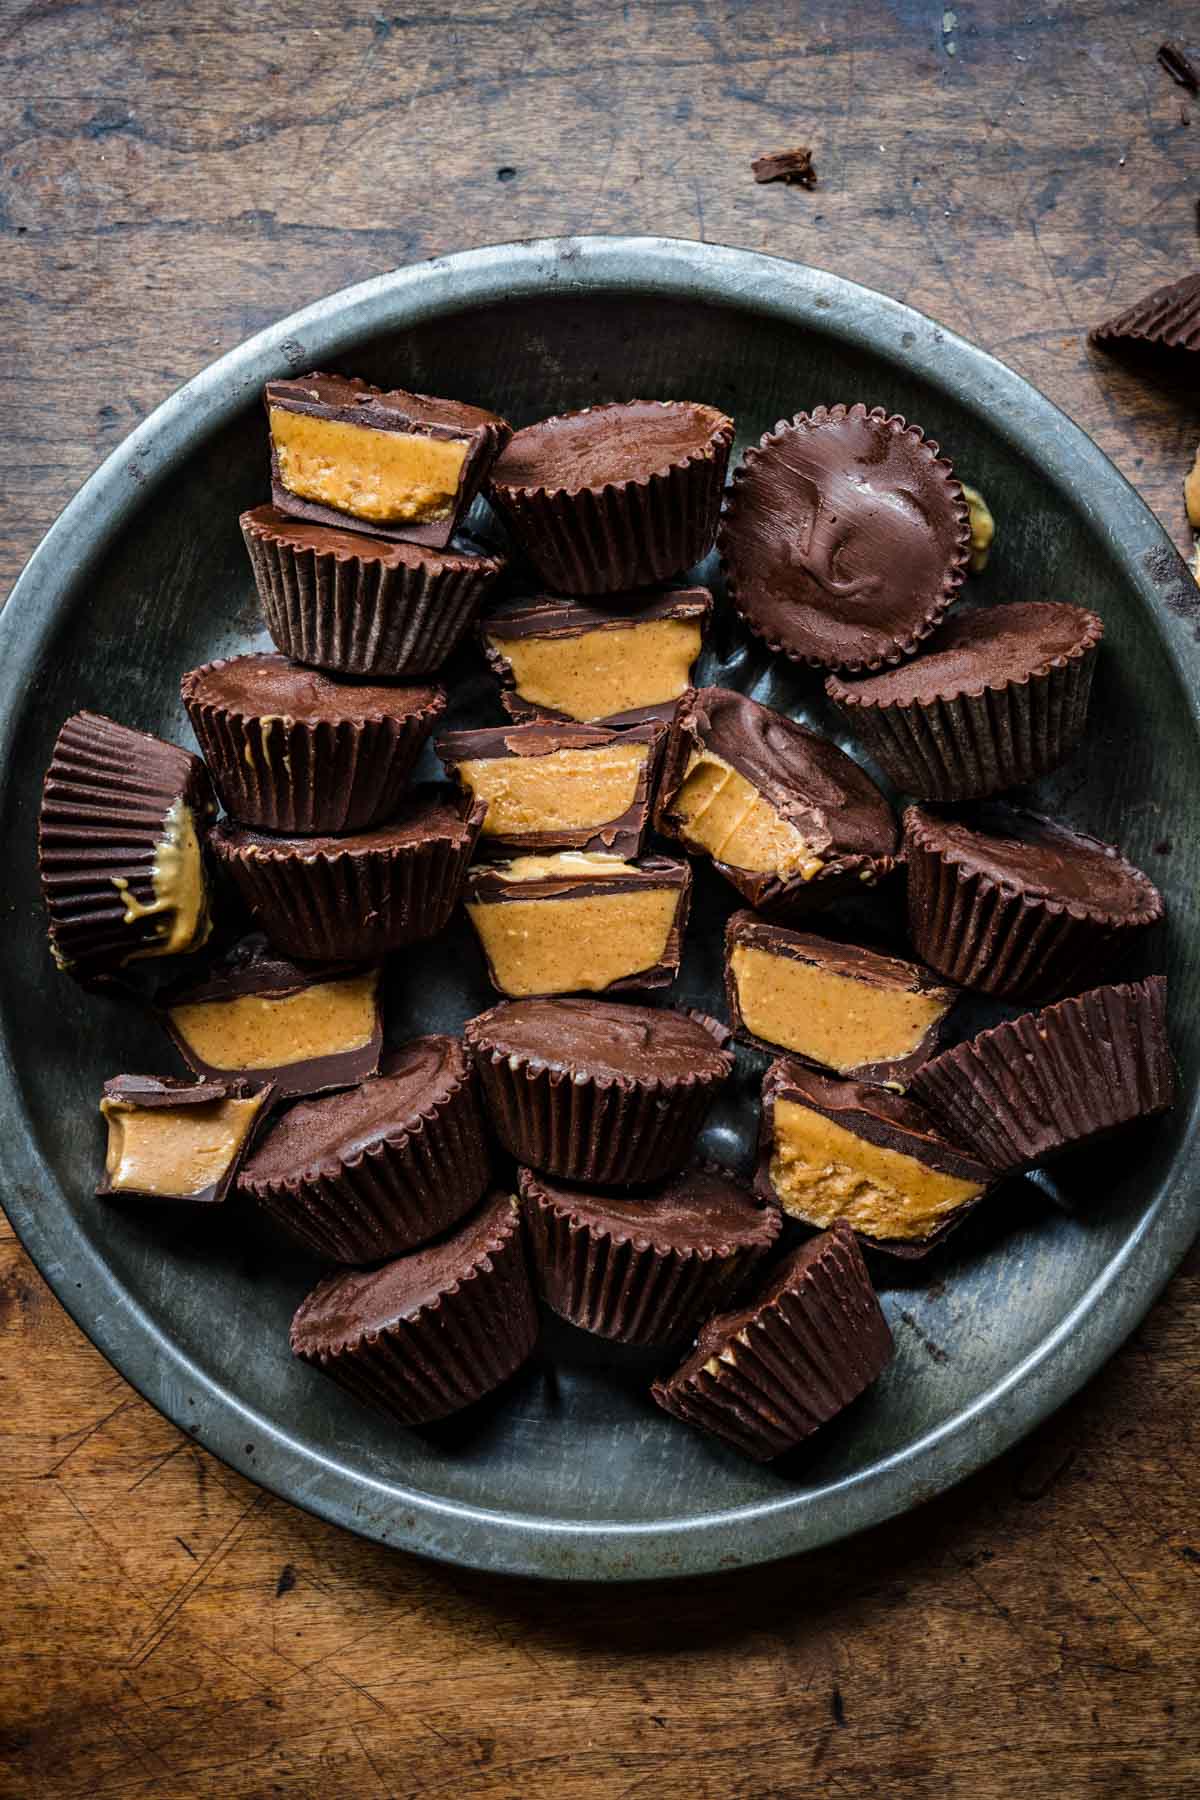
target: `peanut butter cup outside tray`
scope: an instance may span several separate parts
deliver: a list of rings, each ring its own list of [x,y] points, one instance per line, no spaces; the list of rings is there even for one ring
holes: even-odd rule
[[[1200,350],[1200,274],[1192,274],[1150,292],[1121,313],[1092,330],[1090,334],[1091,342],[1104,349],[1149,345],[1167,349]]]

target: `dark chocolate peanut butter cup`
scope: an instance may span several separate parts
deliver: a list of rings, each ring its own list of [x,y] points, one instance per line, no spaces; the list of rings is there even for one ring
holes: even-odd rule
[[[463,1038],[479,1070],[485,1104],[498,1139],[521,1164],[584,1186],[629,1186],[658,1181],[689,1163],[706,1112],[734,1066],[725,1027],[703,1014],[592,1000],[530,999],[503,1003],[467,1022]]]
[[[1192,274],[1146,294],[1123,312],[1090,331],[1091,342],[1106,350],[1135,346],[1153,346],[1169,349],[1200,350],[1200,274]]]
[[[344,1271],[327,1278],[302,1302],[291,1325],[292,1352],[340,1383],[352,1396],[408,1425],[427,1423],[458,1411],[500,1385],[528,1358],[537,1336],[537,1312],[527,1267],[517,1202],[508,1195],[490,1197],[452,1236],[369,1271]]]
[[[476,1078],[457,1039],[431,1035],[386,1052],[378,1074],[357,1087],[296,1104],[281,1117],[240,1172],[239,1185],[285,1231],[317,1253],[343,1263],[369,1263],[410,1250],[450,1229],[482,1198],[489,1176],[483,1121],[476,1095]]]
[[[755,1460],[768,1461],[795,1447],[844,1409],[876,1379],[892,1357],[893,1341],[853,1233],[840,1221],[790,1254],[772,1275],[762,1292],[745,1308],[717,1316],[701,1329],[694,1351],[673,1375],[654,1384],[651,1394],[660,1407],[686,1423],[717,1436]]]
[[[224,1202],[276,1096],[272,1083],[245,1081],[182,1081],[177,1079],[125,1074],[107,1081],[99,1108],[108,1134],[103,1176],[96,1189],[97,1197],[157,1206],[210,1206]]]
[[[355,532],[293,519],[270,505],[243,513],[240,521],[267,627],[278,649],[295,660],[333,673],[374,680],[409,679],[438,670],[471,627],[488,592],[505,566],[501,557],[371,539]]]
[[[662,1188],[635,1197],[600,1193],[554,1183],[530,1170],[522,1169],[519,1179],[537,1286],[552,1310],[584,1330],[620,1342],[643,1345],[668,1344],[682,1338],[735,1294],[779,1235],[781,1216],[777,1208],[756,1203],[749,1191],[723,1170],[700,1166],[675,1177]]]
[[[952,817],[911,806],[904,817],[910,935],[921,959],[958,984],[1010,999],[1051,1000],[1094,982],[1140,935],[1162,917],[1163,901],[1151,882],[1111,845],[1040,815],[996,804],[981,809],[976,827]]]
[[[424,741],[445,709],[446,695],[441,687],[389,687],[340,682],[279,655],[256,653],[210,663],[187,673],[181,681],[182,698],[224,809],[238,822],[281,834],[351,833],[368,829],[395,811]]]
[[[958,596],[971,552],[968,510],[959,484],[935,443],[902,417],[860,404],[816,408],[779,424],[748,450],[734,475],[719,529],[718,545],[733,601],[751,631],[792,661],[848,670],[875,669],[912,654]]]
[[[700,560],[713,544],[734,424],[716,408],[684,401],[638,401],[608,403],[549,418],[517,432],[494,466],[488,492],[542,578],[556,592],[575,595],[613,594],[671,579]]]
[[[1166,1030],[1166,981],[1157,975],[1137,984],[1104,986],[1002,1024],[934,1058],[914,1079],[911,1092],[942,1125],[1004,1172],[1023,1170],[1056,1153],[1105,1137],[1121,1127],[1167,1110],[1175,1100],[1176,1078]]]
[[[952,618],[914,660],[858,681],[830,676],[825,689],[859,740],[897,788],[924,800],[950,801],[987,796],[1038,778],[1063,762],[1083,737],[1093,670],[1104,626],[1098,615],[1065,603],[1028,601],[965,613]]]

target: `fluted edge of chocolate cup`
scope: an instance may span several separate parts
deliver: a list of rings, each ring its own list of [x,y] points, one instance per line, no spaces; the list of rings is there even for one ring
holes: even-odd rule
[[[651,1220],[643,1231],[629,1225],[585,1219],[543,1189],[536,1172],[525,1167],[517,1177],[537,1288],[551,1310],[582,1330],[625,1344],[650,1346],[677,1342],[729,1300],[744,1284],[780,1234],[783,1216],[777,1207],[762,1207],[764,1237],[762,1243],[740,1243],[720,1238],[686,1247],[656,1243]]]
[[[982,872],[968,872],[922,837],[921,822],[914,807],[904,814],[904,852],[907,871],[909,935],[919,959],[960,986],[1015,1000],[1052,1001],[1096,978],[1138,935],[1160,920],[1164,904],[1149,878],[1127,863],[1146,896],[1146,911],[1130,916],[1108,915],[1079,903],[1019,891]]]
[[[725,1048],[730,1034],[720,1022],[694,1011],[689,1015],[705,1025],[724,1054],[722,1066],[711,1074],[692,1072],[677,1079],[598,1076],[546,1064],[481,1043],[477,1018],[464,1025],[464,1042],[478,1069],[486,1109],[497,1139],[520,1164],[583,1186],[620,1187],[648,1184],[679,1171],[692,1160],[696,1138],[713,1100],[733,1069],[733,1055]]]
[[[1088,337],[1094,345],[1106,349],[1116,348],[1125,343],[1157,345],[1169,349],[1200,350],[1200,275],[1192,274],[1145,295],[1124,311],[1091,330]]]
[[[1102,619],[1091,613],[1079,648],[1043,663],[1020,679],[981,683],[979,690],[892,705],[855,692],[855,685],[831,675],[825,684],[826,692],[864,748],[898,789],[925,801],[944,802],[985,797],[1034,780],[1059,766],[1079,744],[1084,732],[1093,674],[1103,630]]]
[[[84,981],[100,977],[133,959],[161,952],[163,912],[151,911],[127,918],[129,900],[138,908],[153,908],[155,866],[173,805],[180,804],[191,814],[201,849],[201,879],[205,892],[196,931],[180,953],[200,948],[209,934],[208,899],[204,868],[204,841],[217,809],[211,782],[201,759],[181,747],[98,714],[82,711],[68,718],[59,731],[43,782],[38,827],[38,866],[51,948],[58,966]]]
[[[1137,983],[1102,986],[994,1027],[932,1059],[914,1078],[910,1091],[940,1123],[1004,1173],[1017,1173],[1056,1153],[1105,1136],[1127,1124],[1165,1112],[1175,1101],[1177,1082],[1166,1027],[1167,982],[1160,974]]]
[[[251,512],[242,515],[241,526],[267,628],[278,650],[299,662],[336,674],[388,680],[432,674],[448,659],[470,629],[487,594],[505,566],[505,558],[403,546],[417,553],[414,562],[387,567],[377,540],[366,540],[361,558],[289,544],[286,528],[266,525]]]
[[[413,1250],[455,1226],[482,1198],[491,1174],[474,1067],[464,1059],[461,1071],[450,1075],[445,1091],[427,1103],[409,1122],[386,1131],[352,1157],[330,1156],[290,1176],[273,1181],[255,1181],[243,1173],[238,1187],[275,1223],[302,1245],[341,1264],[367,1264]]]
[[[722,1439],[755,1461],[769,1461],[798,1445],[857,1398],[888,1365],[894,1343],[854,1234],[842,1220],[818,1238],[819,1251],[795,1283],[764,1303],[747,1323],[688,1378],[680,1371],[653,1384],[650,1394],[662,1409],[690,1425]]]
[[[182,699],[224,810],[239,822],[282,834],[351,833],[368,829],[393,813],[426,740],[446,706],[445,691],[437,687],[430,702],[404,715],[382,714],[356,719],[304,721],[285,714],[265,716],[195,697],[200,680],[232,659],[222,659],[188,672],[181,681]]]
[[[715,540],[724,483],[734,432],[733,421],[711,408],[718,420],[705,445],[652,475],[577,489],[515,486],[490,480],[487,493],[545,583],[554,592],[591,597],[635,589],[671,579],[701,561]]]
[[[373,1333],[363,1333],[318,1347],[298,1345],[294,1318],[290,1344],[294,1355],[335,1380],[355,1398],[408,1426],[428,1423],[461,1410],[501,1385],[523,1364],[533,1350],[538,1330],[537,1310],[527,1265],[520,1216],[514,1201],[507,1222],[497,1228],[468,1267],[429,1304]],[[346,1278],[336,1273],[314,1290]]]

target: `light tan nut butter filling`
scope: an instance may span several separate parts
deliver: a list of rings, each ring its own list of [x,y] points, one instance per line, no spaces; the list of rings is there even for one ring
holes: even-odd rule
[[[798,1102],[778,1098],[774,1106],[774,1138],[769,1178],[785,1212],[823,1229],[842,1216],[859,1232],[881,1239],[923,1240],[952,1214],[983,1191],[982,1185],[942,1173],[901,1152],[875,1145]]]
[[[645,744],[616,744],[601,748],[555,751],[544,756],[473,759],[458,764],[458,773],[473,795],[488,802],[482,835],[496,837],[593,828],[622,817],[633,804],[649,750]]]
[[[729,963],[745,1028],[764,1041],[800,1054],[840,1073],[911,1056],[948,1008],[948,1000],[935,994],[884,987],[756,946],[736,942]]]
[[[153,902],[139,902],[124,877],[112,878],[124,906],[124,923],[131,924],[145,917],[159,916],[157,943],[134,951],[127,960],[178,954],[201,947],[207,939],[211,928],[202,854],[192,810],[181,799],[174,802],[166,815],[164,836],[156,848],[152,874]]]
[[[99,1103],[109,1131],[105,1168],[113,1190],[181,1198],[197,1194],[220,1180],[242,1148],[262,1104],[262,1095],[245,1098],[229,1098],[192,1106],[141,1108],[132,1103],[106,1098]]]
[[[982,494],[977,489],[962,483],[962,493],[967,504],[970,539],[969,567],[974,574],[982,572],[987,564],[995,533],[994,518]]]
[[[597,629],[571,637],[488,638],[489,645],[510,664],[517,693],[532,705],[544,707],[584,723],[677,700],[687,688],[691,669],[701,649],[702,621],[662,619],[618,628]]]
[[[812,879],[824,865],[798,829],[784,818],[751,782],[715,754],[706,749],[691,751],[684,780],[671,810],[682,820],[681,835],[688,846],[708,852],[715,860],[751,873],[771,873],[782,879]]]
[[[374,971],[362,976],[316,984],[285,995],[247,994],[228,999],[183,1003],[170,1009],[171,1023],[200,1063],[221,1071],[236,1071],[283,1067],[310,1059],[352,1052],[370,1043],[374,1030],[378,974]]]
[[[1198,447],[1193,463],[1184,480],[1184,496],[1188,520],[1193,529],[1200,530],[1200,449]]]
[[[467,903],[467,911],[477,932],[499,990],[512,997],[601,991],[613,982],[653,969],[663,958],[680,899],[678,886],[658,888],[645,887],[608,894]],[[519,857],[504,867],[503,879],[517,881],[563,875],[590,880],[630,873],[632,866],[618,858],[566,852],[558,857]]]
[[[376,524],[439,522],[451,515],[468,449],[467,442],[398,431],[393,432],[274,407],[270,408],[270,426],[282,484],[301,499],[319,503]]]

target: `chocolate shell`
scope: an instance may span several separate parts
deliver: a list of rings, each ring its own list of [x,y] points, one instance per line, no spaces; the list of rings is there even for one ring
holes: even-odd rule
[[[284,1113],[242,1169],[238,1185],[288,1234],[319,1254],[340,1263],[370,1263],[408,1251],[452,1228],[484,1195],[490,1172],[475,1075],[457,1039],[430,1035],[387,1051],[378,1075],[349,1090],[302,1102]]]
[[[137,959],[185,953],[201,947],[209,933],[208,888],[202,847],[217,806],[201,759],[175,745],[95,713],[83,712],[71,716],[60,730],[44,780],[38,834],[38,860],[52,952],[58,965],[86,983]]]
[[[958,596],[971,552],[967,506],[950,465],[918,427],[883,409],[858,404],[816,408],[781,423],[747,451],[734,476],[717,537],[732,600],[748,627],[772,649],[794,661],[825,668],[874,669],[912,654]]]
[[[1104,626],[1098,615],[1062,602],[1020,602],[957,615],[939,630],[928,649],[912,661],[855,682],[831,676],[825,690],[844,715],[848,727],[888,777],[900,790],[925,800],[950,801],[987,796],[1031,781],[1060,765],[1083,737],[1093,671]]]
[[[745,1308],[717,1316],[701,1329],[694,1351],[673,1375],[652,1385],[652,1396],[660,1407],[686,1423],[721,1438],[755,1461],[768,1461],[795,1447],[846,1407],[874,1381],[892,1359],[893,1340],[853,1234],[842,1222],[797,1248],[777,1267],[761,1293]]]
[[[181,695],[224,809],[238,822],[287,835],[365,831],[394,812],[425,741],[447,704],[441,687],[386,687],[338,682],[276,654],[255,653],[205,664],[182,677]]]
[[[1195,351],[1200,350],[1200,274],[1193,274],[1153,291],[1113,318],[1093,329],[1089,335],[1091,343],[1107,350],[1133,345],[1149,345]]]
[[[1004,1023],[932,1059],[913,1081],[912,1093],[945,1128],[1003,1172],[1023,1170],[1048,1157],[1108,1135],[1123,1126],[1168,1110],[1176,1096],[1176,1076],[1166,1030],[1166,980],[1156,976],[1132,985],[1104,986]]]
[[[528,1358],[537,1337],[537,1312],[526,1264],[517,1202],[499,1193],[486,1201],[452,1236],[369,1271],[344,1271],[328,1277],[301,1304],[291,1324],[292,1353],[337,1381],[356,1398],[407,1425],[424,1424],[461,1410],[503,1383]]]
[[[556,592],[574,595],[614,594],[668,580],[700,561],[713,545],[734,423],[715,408],[682,401],[607,403],[549,418],[517,432],[494,466],[488,494],[545,583]]]
[[[100,1110],[110,1128],[104,1175],[95,1190],[97,1197],[154,1206],[211,1206],[225,1201],[276,1097],[271,1083],[235,1081],[191,1081],[127,1074],[106,1081]],[[166,1113],[178,1114],[177,1127],[185,1142],[175,1145],[176,1181],[168,1177],[169,1151],[165,1146],[161,1118],[151,1144],[140,1151],[129,1139],[127,1126],[115,1133],[113,1120]],[[231,1135],[220,1141],[218,1109],[228,1104],[245,1111],[243,1123],[234,1122]],[[158,1170],[158,1185],[149,1184],[154,1167]],[[194,1179],[211,1172],[211,1179]]]

